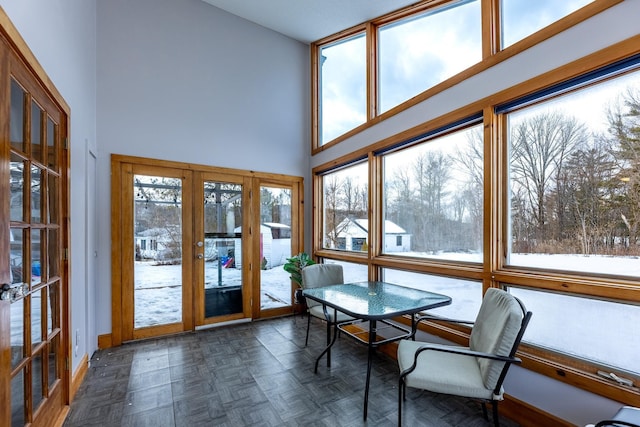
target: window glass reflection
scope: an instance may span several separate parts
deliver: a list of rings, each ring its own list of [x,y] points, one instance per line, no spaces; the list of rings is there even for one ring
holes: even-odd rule
[[[366,121],[367,117],[366,92],[366,40],[364,34],[359,34],[353,37],[342,40],[336,43],[321,47],[318,60],[319,68],[319,97],[320,145],[323,145]]]
[[[323,233],[324,237],[323,244],[324,248],[349,251],[366,252],[368,248],[368,167],[366,163],[360,163],[323,176],[323,200],[324,216]]]
[[[418,16],[413,16],[379,28],[379,112],[382,113],[477,63],[482,59],[481,2],[477,0],[452,3]]]
[[[429,310],[429,314],[455,319],[462,320],[474,321],[479,311],[482,300],[482,283],[465,279],[451,278],[427,274],[384,268],[383,273],[384,281],[408,287],[442,294],[452,298],[452,304],[434,309]]]
[[[383,252],[390,255],[445,259],[459,261],[482,262],[483,212],[483,152],[482,125],[473,127],[396,152],[384,156],[384,197]]]
[[[594,0],[570,0],[556,1],[548,0],[542,1],[520,0],[502,0],[501,8],[502,14],[502,32],[503,48],[507,47],[573,12]]]

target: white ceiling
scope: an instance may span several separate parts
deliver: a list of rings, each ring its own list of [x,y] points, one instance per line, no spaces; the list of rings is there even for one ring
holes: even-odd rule
[[[302,42],[309,43],[401,8],[416,3],[418,0],[202,0],[205,2],[238,16]]]

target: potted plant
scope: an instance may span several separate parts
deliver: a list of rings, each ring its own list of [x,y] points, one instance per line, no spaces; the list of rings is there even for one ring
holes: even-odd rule
[[[317,264],[306,252],[302,252],[294,256],[287,258],[287,262],[283,266],[284,270],[290,274],[290,279],[298,285],[298,290],[297,288],[294,294],[294,302],[298,304],[304,303],[304,298],[302,295],[303,284],[301,270],[307,266]]]

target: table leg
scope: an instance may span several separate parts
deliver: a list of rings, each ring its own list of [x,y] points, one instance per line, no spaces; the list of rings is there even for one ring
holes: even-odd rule
[[[338,335],[339,330],[338,329],[338,324],[336,321],[334,324],[333,322],[334,330],[333,336],[329,344],[329,335],[327,340],[328,344],[321,354],[317,357],[314,370],[314,373],[317,373],[318,365],[321,358],[326,354],[328,354],[328,366],[330,366],[330,352],[331,348],[334,344]],[[328,322],[328,328],[330,328],[330,325]],[[328,333],[330,329],[327,329]]]
[[[363,418],[365,422],[367,418],[368,406],[368,397],[373,356],[375,352],[376,330],[376,320],[371,320],[369,324],[369,332],[368,355],[368,359],[366,380],[364,401],[364,405]]]

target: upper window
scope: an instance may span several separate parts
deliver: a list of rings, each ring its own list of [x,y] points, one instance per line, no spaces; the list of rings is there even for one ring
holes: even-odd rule
[[[324,198],[323,203],[323,248],[341,250],[361,252],[367,252],[368,246],[368,167],[366,162],[354,166],[350,166],[328,174],[324,175],[322,181]]]
[[[384,197],[383,252],[391,255],[436,258],[459,261],[482,262],[483,200],[483,154],[482,125],[477,125],[417,145],[403,150],[384,155]],[[397,246],[397,236],[402,236],[402,246]]]
[[[366,38],[364,32],[332,44],[322,46],[319,50],[319,86],[318,90],[320,98],[318,107],[319,127],[319,140],[321,146],[365,122],[367,118],[366,67]]]
[[[479,0],[466,0],[452,3],[421,15],[413,15],[408,18],[379,27],[378,33],[379,89],[379,114],[388,110],[480,61],[482,57],[481,9]]]
[[[510,202],[509,218],[510,242],[507,261],[510,265],[560,270],[640,277],[640,212],[637,208],[640,194],[640,70],[508,114]]]
[[[543,28],[573,12],[594,0],[565,0],[561,1],[555,0],[502,0],[501,4],[502,18],[502,47],[505,48]]]

